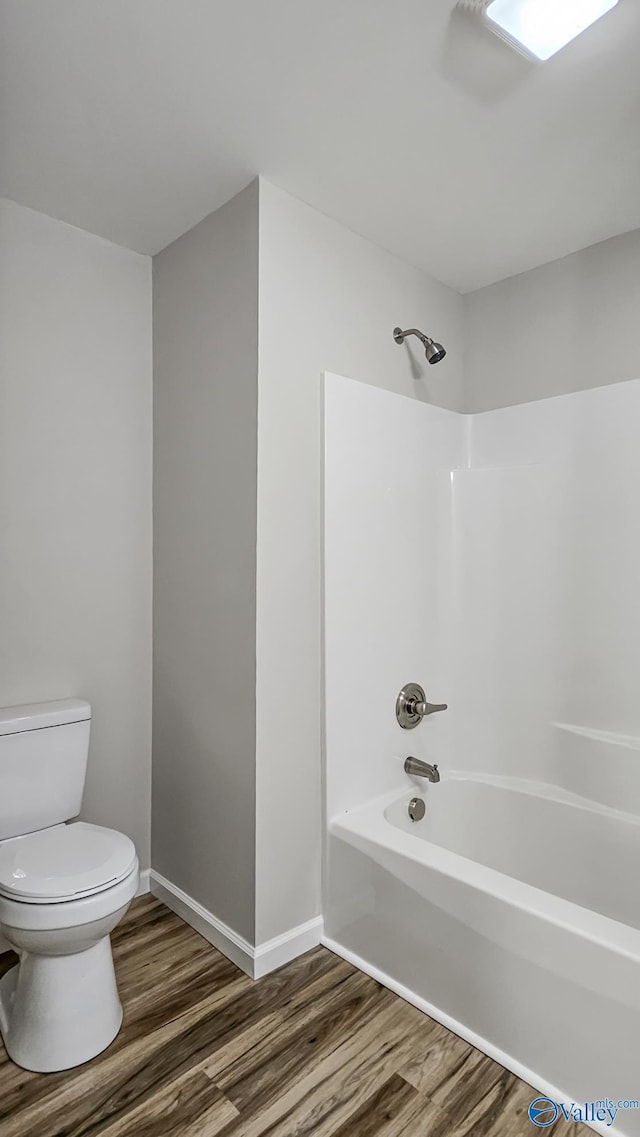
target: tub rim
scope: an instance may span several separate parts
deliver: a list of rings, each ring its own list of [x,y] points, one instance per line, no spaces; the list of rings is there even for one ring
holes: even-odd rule
[[[640,929],[571,901],[438,845],[424,837],[407,832],[388,819],[385,812],[392,806],[411,799],[414,788],[405,785],[338,813],[329,820],[328,833],[369,856],[371,846],[388,849],[415,864],[421,865],[509,904],[514,907],[640,963]],[[501,775],[478,775],[470,771],[456,770],[442,775],[442,782],[465,781],[491,785],[510,791],[552,800],[571,807],[609,816],[640,826],[640,818],[596,803],[555,786]]]

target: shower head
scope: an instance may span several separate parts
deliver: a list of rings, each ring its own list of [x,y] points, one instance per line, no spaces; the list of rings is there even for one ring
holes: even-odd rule
[[[425,347],[425,353],[427,360],[430,364],[435,364],[441,361],[446,355],[446,351],[442,344],[432,341],[428,341]]]
[[[406,336],[414,335],[420,340],[424,347],[427,360],[430,364],[435,364],[441,361],[446,355],[446,351],[442,344],[436,342],[421,332],[417,329],[412,329],[402,330],[397,326],[393,333],[393,338],[397,344],[402,344]]]

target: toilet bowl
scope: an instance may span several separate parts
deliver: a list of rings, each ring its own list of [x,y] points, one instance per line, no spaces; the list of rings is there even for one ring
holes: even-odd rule
[[[136,894],[139,879],[138,862],[133,843],[120,832],[79,822],[54,827],[0,842],[0,932],[19,956],[19,961],[0,981],[0,1029],[8,1054],[20,1067],[39,1072],[60,1071],[88,1061],[107,1047],[120,1030],[122,1010],[117,991],[109,937]]]

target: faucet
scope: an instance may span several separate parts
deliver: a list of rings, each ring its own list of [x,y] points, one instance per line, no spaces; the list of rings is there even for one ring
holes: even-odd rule
[[[408,756],[405,761],[404,769],[407,774],[425,778],[432,783],[436,783],[440,781],[440,776],[437,764],[432,765],[414,757]]]
[[[432,704],[427,701],[424,689],[417,683],[408,683],[401,689],[396,701],[396,715],[399,725],[404,729],[413,729],[426,717],[438,712],[448,710],[447,704]]]

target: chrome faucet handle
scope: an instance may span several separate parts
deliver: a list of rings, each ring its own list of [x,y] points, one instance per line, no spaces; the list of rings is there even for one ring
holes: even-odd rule
[[[427,702],[417,702],[413,704],[413,711],[422,718],[431,714],[447,710],[449,705],[445,704],[431,704]]]
[[[412,729],[420,723],[424,717],[448,709],[448,704],[432,704],[427,702],[424,690],[421,686],[415,683],[409,683],[403,687],[398,696],[396,703],[396,715],[399,725],[404,729]]]

